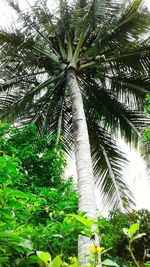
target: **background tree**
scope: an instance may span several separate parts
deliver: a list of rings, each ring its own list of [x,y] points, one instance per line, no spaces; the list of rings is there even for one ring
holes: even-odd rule
[[[64,175],[64,171],[66,166],[66,162],[62,148],[61,144],[56,148],[55,144],[56,140],[56,136],[52,135],[52,136],[38,134],[37,127],[33,124],[29,124],[28,126],[16,128],[6,124],[1,124],[4,125],[4,130],[3,134],[4,142],[2,137],[1,140],[1,148],[3,152],[10,156],[14,155],[20,158],[23,170],[28,177],[26,186],[31,187],[33,193],[34,189],[35,191],[36,184],[40,187],[54,187],[58,186],[61,182]],[[4,133],[10,137],[8,138],[4,137]]]
[[[149,76],[148,72],[150,60],[149,53],[149,39],[147,35],[150,24],[149,13],[142,6],[142,0],[135,0],[130,3],[117,1],[101,1],[97,0],[85,1],[80,0],[71,5],[66,1],[60,0],[58,12],[52,14],[47,6],[46,1],[39,3],[26,12],[21,11],[18,4],[12,0],[8,2],[19,15],[20,22],[15,29],[2,29],[0,34],[1,52],[1,87],[2,91],[0,100],[1,117],[18,118],[19,120],[34,121],[42,132],[57,133],[57,145],[61,133],[65,148],[68,152],[74,138],[78,181],[79,201],[79,210],[85,210],[91,218],[96,216],[96,209],[94,192],[93,169],[96,177],[101,177],[97,181],[103,193],[103,200],[106,204],[110,198],[114,207],[118,206],[122,209],[129,207],[132,201],[132,195],[122,176],[122,167],[126,160],[112,136],[116,136],[119,130],[128,142],[136,144],[140,136],[140,132],[149,121],[141,111],[145,94],[149,92]],[[84,254],[83,244],[88,242],[82,239],[83,243],[79,251]]]

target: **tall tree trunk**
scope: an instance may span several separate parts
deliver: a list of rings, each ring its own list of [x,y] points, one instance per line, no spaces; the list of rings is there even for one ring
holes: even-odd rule
[[[74,137],[75,149],[76,165],[77,171],[78,191],[79,197],[78,204],[78,208],[79,212],[82,211],[86,211],[88,216],[92,219],[96,217],[96,203],[94,187],[93,171],[92,164],[88,132],[83,103],[81,92],[77,80],[75,70],[71,68],[67,70],[67,79],[70,95],[72,105],[73,125]],[[86,237],[80,236],[78,243],[78,253],[79,261],[83,267],[86,263],[86,255],[89,254],[89,247],[94,244],[90,239]]]

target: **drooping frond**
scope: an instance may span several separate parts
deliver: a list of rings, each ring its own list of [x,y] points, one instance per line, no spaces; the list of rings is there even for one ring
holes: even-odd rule
[[[89,132],[91,148],[92,156],[94,164],[95,177],[97,177],[96,184],[100,187],[104,205],[109,204],[107,203],[112,203],[112,207],[119,207],[123,210],[128,208],[133,203],[134,203],[132,194],[125,182],[122,174],[123,168],[126,166],[127,162],[126,156],[123,153],[117,146],[116,142],[103,128],[99,126],[99,122],[93,120],[93,114],[92,111],[88,118]]]
[[[7,92],[4,96],[3,95],[1,99],[4,107],[2,107],[3,113],[2,111],[2,116],[5,116],[8,111],[10,113],[11,110],[11,115],[13,115],[13,110],[15,113],[15,115],[20,113],[21,111],[26,112],[26,108],[28,109],[32,104],[35,105],[36,101],[36,96],[38,100],[38,95],[42,94],[41,90],[42,91],[46,87],[48,91],[49,85],[53,84],[52,85],[54,86],[54,90],[55,88],[54,84],[55,82],[57,87],[57,82],[59,82],[63,76],[63,73],[61,73],[57,76],[51,77],[44,82],[40,84],[36,87],[31,88],[30,92],[29,90],[28,92],[27,88],[18,91],[18,89],[16,86],[16,91],[14,91],[12,95],[7,95]],[[49,92],[50,94],[50,89]]]
[[[126,44],[130,44],[130,41],[136,39],[140,36],[141,39],[141,34],[148,32],[150,26],[149,13],[145,10],[142,9],[142,0],[134,0],[131,4],[127,6],[125,1],[122,5],[116,2],[114,3],[111,1],[101,1],[96,1],[92,1],[93,5],[96,2],[96,6],[102,7],[105,2],[105,11],[103,16],[98,15],[99,20],[96,25],[93,37],[89,43],[87,53],[93,56],[97,56],[100,52],[107,55],[108,54],[115,51],[120,50],[120,46],[122,49]],[[97,13],[98,8],[95,8]],[[94,16],[93,17],[93,21],[95,21]]]
[[[126,105],[118,100],[112,93],[111,89],[109,89],[105,86],[104,82],[99,84],[91,78],[88,78],[81,81],[84,86],[84,95],[86,104],[89,109],[92,108],[95,110],[95,115],[101,126],[104,126],[107,130],[113,134],[120,131],[127,141],[130,142],[134,141],[136,145],[136,143],[141,134],[142,130],[150,123],[150,119],[142,112],[140,112],[134,108],[130,108]],[[130,95],[131,99],[134,96]],[[131,101],[134,102],[134,97]]]

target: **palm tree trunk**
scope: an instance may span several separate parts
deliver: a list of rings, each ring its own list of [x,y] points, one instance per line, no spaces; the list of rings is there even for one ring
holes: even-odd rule
[[[78,205],[78,212],[83,211],[87,212],[87,215],[92,219],[96,217],[96,203],[94,187],[93,171],[92,164],[88,132],[83,103],[81,92],[77,80],[75,70],[71,68],[67,70],[67,79],[69,90],[72,106],[72,113],[74,138],[75,148],[76,166],[77,170],[78,192],[79,196]],[[86,237],[80,236],[78,244],[78,255],[81,266],[84,266],[86,263],[86,255],[89,254],[89,247],[94,244],[90,239]]]

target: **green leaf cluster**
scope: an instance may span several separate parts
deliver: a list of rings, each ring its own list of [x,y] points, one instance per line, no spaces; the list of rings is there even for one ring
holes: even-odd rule
[[[149,259],[147,254],[149,254],[149,245],[150,239],[149,235],[150,229],[150,211],[142,209],[144,210],[134,211],[128,214],[124,214],[117,210],[109,213],[108,218],[100,218],[99,222],[98,222],[100,230],[101,238],[101,246],[111,249],[106,252],[106,256],[107,256],[111,259],[115,260],[120,266],[128,267],[133,266],[129,252],[128,247],[128,240],[124,234],[122,230],[123,228],[128,230],[124,230],[130,235],[131,239],[133,234],[134,243],[132,245],[134,249],[134,254],[136,259],[142,264],[143,260],[146,261]],[[145,235],[140,235],[136,236],[140,239],[135,239],[134,236],[135,231],[139,229],[139,233],[145,233]]]

